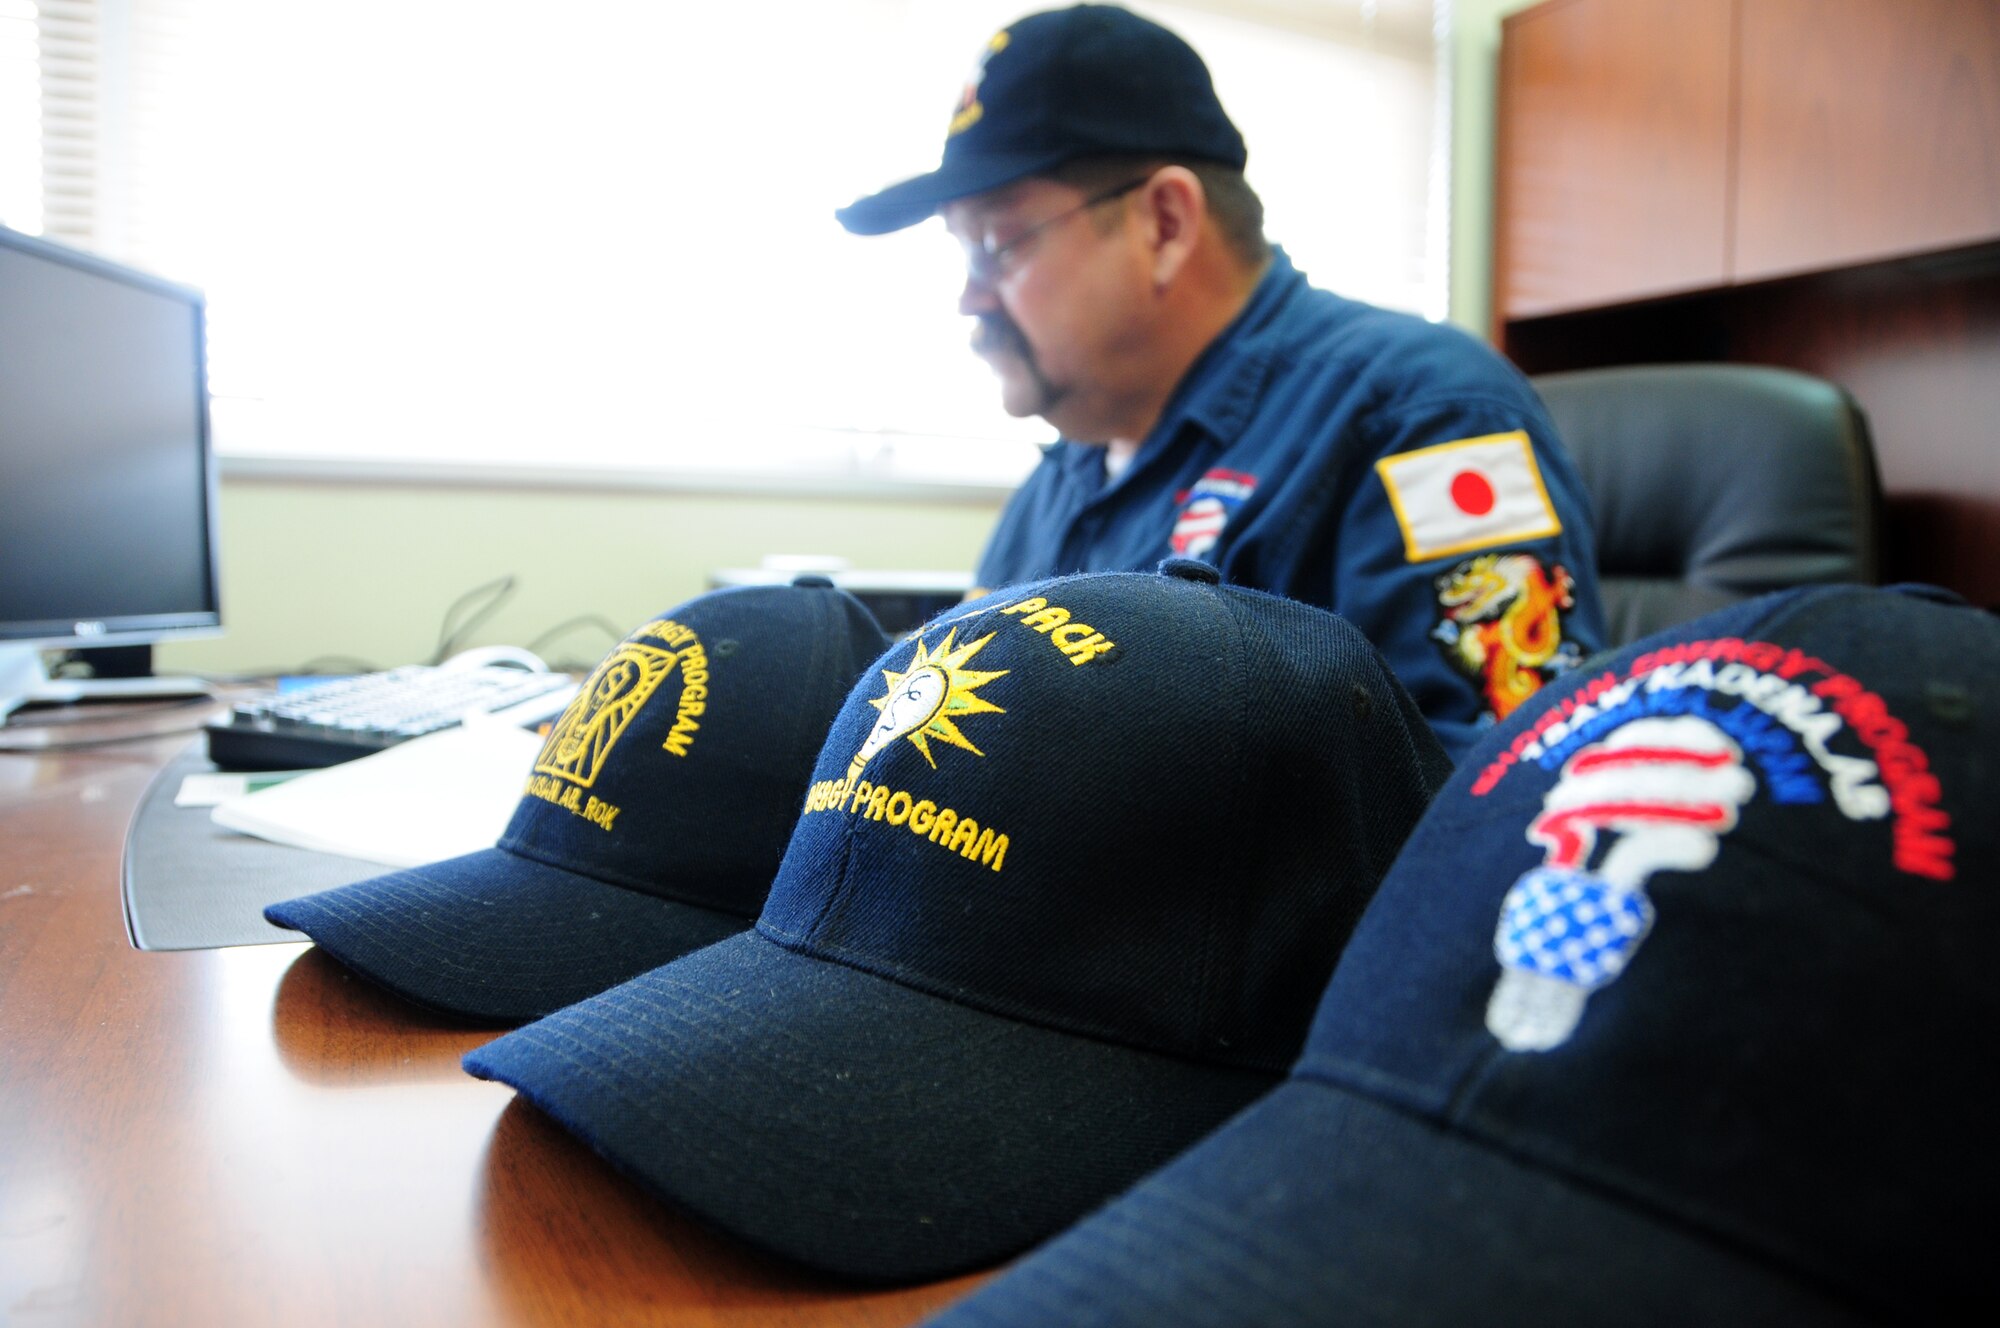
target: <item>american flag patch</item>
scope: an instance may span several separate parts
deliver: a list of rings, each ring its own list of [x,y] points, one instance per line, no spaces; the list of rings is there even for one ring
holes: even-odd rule
[[[1256,476],[1225,469],[1215,469],[1206,473],[1189,489],[1175,496],[1182,505],[1170,536],[1170,547],[1177,556],[1200,558],[1213,549],[1228,522],[1242,503],[1254,490],[1258,482]]]

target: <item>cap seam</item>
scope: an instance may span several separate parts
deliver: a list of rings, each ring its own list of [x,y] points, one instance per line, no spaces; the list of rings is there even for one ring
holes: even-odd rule
[[[1250,705],[1244,678],[1246,670],[1244,656],[1252,637],[1239,614],[1240,602],[1219,585],[1215,588],[1199,587],[1197,592],[1214,601],[1218,620],[1233,632],[1235,649],[1227,660],[1230,672],[1228,693],[1235,702],[1233,731],[1239,739],[1231,761],[1233,802],[1231,824],[1252,824],[1247,815],[1253,765],[1260,783],[1269,770],[1269,761],[1253,758],[1240,739],[1248,730]],[[1244,894],[1240,889],[1207,891],[1209,936],[1203,947],[1199,978],[1203,1017],[1196,1027],[1219,1039],[1222,1028],[1220,991],[1216,976],[1221,935],[1234,935],[1239,947],[1248,939],[1243,916]],[[1235,926],[1224,932],[1218,916],[1225,904],[1233,905]],[[1231,1032],[1236,1011],[1231,1003]],[[1236,957],[1239,968],[1243,965],[1240,953]]]
[[[853,853],[860,817],[844,817],[836,833],[840,836],[839,861],[833,869],[834,879],[797,943],[805,944],[804,937],[819,932],[839,902],[851,890]],[[858,676],[849,683],[847,694],[851,696],[859,690],[874,666],[890,651],[900,648],[905,642],[901,640],[890,643],[883,653],[863,666]],[[837,709],[828,734],[839,728],[841,707]],[[920,627],[910,635],[920,640],[924,629]],[[758,926],[761,930],[767,926],[760,915]],[[795,824],[794,835],[799,832]]]

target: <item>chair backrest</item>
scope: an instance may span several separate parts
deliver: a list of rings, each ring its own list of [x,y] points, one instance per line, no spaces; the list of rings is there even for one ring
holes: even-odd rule
[[[1866,419],[1851,396],[1832,383],[1794,371],[1746,365],[1704,364],[1618,367],[1549,374],[1532,379],[1581,473],[1592,504],[1607,623],[1614,646],[1757,593],[1804,583],[1877,581],[1880,572],[1880,484]]]

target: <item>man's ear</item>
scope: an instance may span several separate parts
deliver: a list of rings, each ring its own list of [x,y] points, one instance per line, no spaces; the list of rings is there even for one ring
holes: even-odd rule
[[[1198,178],[1184,166],[1167,166],[1154,173],[1144,189],[1143,197],[1149,220],[1152,273],[1155,290],[1164,290],[1182,270],[1192,255],[1208,216],[1205,192]]]

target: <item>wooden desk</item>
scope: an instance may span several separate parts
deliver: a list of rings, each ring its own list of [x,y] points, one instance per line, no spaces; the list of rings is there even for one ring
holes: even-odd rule
[[[506,1088],[466,1077],[458,1058],[495,1034],[454,1024],[381,992],[304,944],[142,954],[127,944],[118,892],[123,831],[152,774],[188,741],[184,736],[35,756],[0,754],[0,1322],[12,1325],[210,1325],[811,1324],[907,1324],[972,1288],[978,1277],[898,1292],[856,1290],[798,1270],[696,1226],[644,1194]]]

